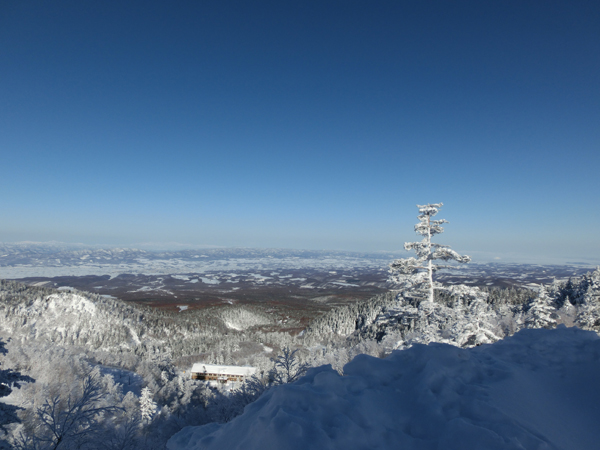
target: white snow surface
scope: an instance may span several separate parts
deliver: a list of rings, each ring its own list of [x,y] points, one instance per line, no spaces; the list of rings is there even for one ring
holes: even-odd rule
[[[172,274],[171,277],[172,278],[184,281],[188,281],[190,280],[189,276],[185,275]]]
[[[554,449],[597,450],[600,439],[600,339],[596,333],[562,326],[554,330],[525,330],[494,344],[465,349],[443,344],[415,345],[408,349],[394,352],[384,360],[361,354],[345,366],[343,377],[328,365],[313,369],[296,383],[274,387],[245,409],[244,413],[228,423],[185,428],[170,439],[167,445],[169,450],[360,449],[446,450],[485,449]]]
[[[139,257],[129,262],[121,262],[101,261],[91,262],[87,259],[81,260],[76,264],[55,262],[52,264],[46,260],[32,264],[0,265],[0,278],[13,279],[32,277],[80,276],[93,275],[107,275],[114,277],[124,273],[130,273],[152,275],[174,275],[211,272],[232,272],[238,270],[272,270],[314,268],[324,270],[362,267],[367,268],[379,268],[386,267],[389,262],[385,260],[341,255],[339,257],[313,258],[286,257],[280,258],[229,258],[218,260],[202,260],[198,259],[190,260],[178,258],[166,259],[150,259]]]
[[[46,297],[45,301],[40,299],[35,301],[35,306],[43,305],[44,301],[46,304],[46,311],[52,311],[56,315],[62,315],[63,312],[68,309],[72,311],[87,314],[92,317],[96,315],[96,306],[93,302],[78,294],[52,294]]]

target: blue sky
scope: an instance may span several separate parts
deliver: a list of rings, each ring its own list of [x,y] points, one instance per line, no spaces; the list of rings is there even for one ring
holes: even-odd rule
[[[445,202],[440,216],[451,221],[438,241],[483,258],[580,261],[600,259],[599,171],[600,167],[600,3],[593,1],[558,2],[486,1],[320,1],[90,2],[62,1],[5,1],[0,6],[0,241],[55,241],[131,246],[143,243],[354,250],[399,250],[405,241],[415,240],[416,203]]]

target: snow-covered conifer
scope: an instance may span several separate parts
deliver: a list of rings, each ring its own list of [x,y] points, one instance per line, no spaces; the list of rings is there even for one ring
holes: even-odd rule
[[[574,307],[573,306],[570,298],[569,295],[566,295],[563,303],[560,309],[564,312],[570,314],[574,311]]]
[[[574,325],[574,321],[576,314],[576,310],[571,301],[569,295],[565,295],[562,306],[558,309],[558,314],[560,318],[560,322],[566,326],[570,327]]]
[[[591,299],[600,303],[600,268],[596,268],[594,271],[586,274],[579,280],[573,282],[570,280],[564,288],[565,295],[569,295],[573,304],[578,305],[589,304]]]
[[[600,308],[596,305],[587,303],[580,306],[579,309],[576,320],[577,325],[583,329],[592,330],[597,330],[600,326]]]
[[[584,278],[587,284],[583,298],[584,303],[593,304],[600,304],[600,268],[598,268],[592,272],[587,274]]]
[[[142,421],[149,422],[152,418],[156,412],[157,406],[153,399],[153,395],[151,390],[147,387],[142,389],[140,400],[140,410]]]
[[[420,213],[418,217],[419,223],[414,226],[415,232],[424,238],[418,242],[408,242],[403,246],[407,250],[414,250],[417,258],[412,257],[396,260],[390,264],[390,281],[399,285],[412,297],[416,297],[430,302],[434,302],[434,287],[439,287],[433,280],[433,272],[447,266],[432,264],[436,260],[454,260],[460,263],[466,263],[470,261],[470,256],[461,256],[447,246],[430,242],[432,237],[443,232],[442,224],[449,223],[445,220],[432,220],[444,203],[436,204],[417,205]]]
[[[586,329],[598,331],[600,328],[600,301],[598,298],[600,294],[600,290],[595,289],[593,277],[594,274],[600,273],[597,269],[593,274],[585,279],[587,286],[585,294],[582,296],[583,304],[578,308],[578,312],[576,320],[578,325],[583,328]]]
[[[552,300],[548,295],[545,287],[541,284],[538,296],[532,301],[527,314],[525,323],[528,328],[554,328],[557,323],[553,315],[555,315],[556,311],[552,304]]]
[[[490,307],[485,300],[488,294],[482,292],[477,288],[464,286],[460,286],[463,290],[463,296],[467,296],[469,301],[468,311],[463,320],[457,320],[457,325],[462,325],[462,330],[460,326],[455,328],[460,330],[455,339],[457,344],[462,347],[467,347],[496,342],[502,338],[498,332],[497,315]]]

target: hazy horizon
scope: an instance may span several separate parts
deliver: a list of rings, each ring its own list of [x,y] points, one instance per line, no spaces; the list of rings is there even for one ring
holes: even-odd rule
[[[63,248],[70,250],[129,249],[160,253],[161,252],[182,252],[200,250],[234,250],[239,249],[265,251],[272,250],[307,252],[329,252],[352,253],[371,255],[391,255],[395,257],[413,256],[413,252],[408,252],[402,248],[375,250],[366,250],[331,248],[308,248],[274,247],[221,246],[215,245],[195,245],[171,242],[167,243],[130,243],[122,245],[114,244],[98,244],[74,242],[48,241],[44,242],[34,241],[19,241],[17,242],[0,242],[0,246],[41,246]],[[600,258],[596,257],[590,258],[576,258],[565,256],[553,256],[545,257],[533,256],[521,253],[488,253],[475,250],[466,252],[472,259],[472,263],[527,264],[552,265],[583,265],[594,267],[600,264]]]

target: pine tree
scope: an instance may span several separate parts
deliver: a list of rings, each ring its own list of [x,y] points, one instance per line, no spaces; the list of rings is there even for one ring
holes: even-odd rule
[[[600,329],[600,302],[598,298],[600,293],[600,291],[594,287],[599,285],[594,282],[593,276],[600,274],[597,268],[597,270],[589,276],[583,281],[587,281],[587,288],[585,294],[582,296],[583,302],[579,308],[576,320],[578,325],[584,329],[595,330]]]
[[[597,305],[589,304],[584,304],[579,307],[579,310],[576,319],[577,325],[583,329],[592,330],[598,330],[600,327],[600,310]]]
[[[142,421],[150,422],[150,421],[156,412],[157,404],[153,400],[153,395],[151,390],[147,387],[142,389],[140,400],[140,410]]]
[[[572,304],[569,295],[565,295],[562,305],[558,310],[558,314],[560,319],[560,323],[564,324],[565,326],[570,327],[574,325],[575,313],[575,308]]]
[[[489,293],[483,291],[476,287],[471,287],[463,285],[456,285],[449,287],[448,292],[456,299],[453,306],[450,309],[455,312],[449,332],[450,343],[463,347],[470,347],[478,345],[496,342],[502,338],[499,334],[499,329],[497,315],[488,303],[489,297]]]
[[[574,308],[571,302],[569,295],[566,295],[563,304],[560,310],[567,314],[572,314],[574,309]]]
[[[584,278],[587,282],[587,286],[583,297],[584,303],[596,304],[600,304],[600,268],[598,268],[590,273],[586,274]]]
[[[447,246],[430,242],[432,237],[443,232],[442,224],[449,223],[445,220],[432,220],[444,203],[437,204],[417,205],[420,213],[418,217],[419,223],[414,226],[415,232],[423,237],[422,241],[405,243],[404,249],[415,251],[417,258],[413,257],[395,260],[390,266],[390,274],[389,281],[400,285],[409,296],[432,302],[434,301],[434,287],[441,287],[432,280],[434,272],[447,266],[432,264],[436,259],[445,261],[454,260],[460,263],[466,263],[470,261],[470,256],[461,256]]]
[[[545,287],[541,284],[538,296],[533,300],[528,311],[526,319],[526,324],[528,328],[554,328],[557,323],[553,315],[555,315],[556,311],[552,304],[552,300],[548,295]]]

